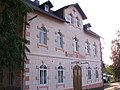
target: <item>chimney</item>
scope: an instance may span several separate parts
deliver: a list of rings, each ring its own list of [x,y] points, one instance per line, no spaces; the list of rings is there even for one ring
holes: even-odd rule
[[[39,5],[39,0],[34,0],[34,3],[38,5]]]

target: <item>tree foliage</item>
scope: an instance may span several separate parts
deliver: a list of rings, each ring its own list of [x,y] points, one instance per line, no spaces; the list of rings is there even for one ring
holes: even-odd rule
[[[0,0],[0,68],[7,68],[11,70],[16,67],[21,68],[23,67],[23,61],[24,63],[26,58],[27,58],[25,53],[25,49],[26,47],[24,43],[26,42],[25,37],[22,36],[23,30],[24,32],[23,26],[25,23],[25,17],[27,13],[31,10],[30,8],[25,1],[26,0]]]
[[[117,34],[117,38],[116,39],[112,41],[111,52],[112,50],[111,54],[111,58],[113,62],[112,67],[113,67],[113,71],[115,75],[115,77],[119,77],[120,75],[120,31],[118,31]]]

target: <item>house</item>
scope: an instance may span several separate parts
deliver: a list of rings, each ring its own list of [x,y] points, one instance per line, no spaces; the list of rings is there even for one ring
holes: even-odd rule
[[[29,13],[28,14],[27,19],[29,20],[34,17],[35,17],[26,27],[26,38],[28,42],[27,45],[31,52],[26,54],[29,60],[25,63],[24,81],[23,79],[23,82],[24,90],[84,90],[94,88],[102,87],[103,85],[102,77],[101,56],[100,36],[89,29],[91,27],[90,23],[83,25],[83,20],[87,19],[86,15],[85,14],[77,3],[65,6],[55,11],[50,10],[53,6],[51,2],[50,1],[46,1],[46,2],[40,5],[38,0],[33,1],[27,0],[27,2],[34,10],[33,12]]]

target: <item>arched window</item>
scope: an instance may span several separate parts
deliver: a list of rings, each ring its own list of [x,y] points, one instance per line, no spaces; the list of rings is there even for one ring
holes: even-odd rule
[[[58,83],[63,83],[63,68],[64,67],[60,66],[58,68]]]
[[[96,78],[99,78],[99,76],[97,68],[96,67],[95,72]]]
[[[73,47],[74,51],[78,51],[78,39],[75,37],[73,40]]]
[[[62,48],[63,46],[63,38],[61,33],[59,31],[57,34],[57,47]]]
[[[76,16],[76,26],[79,27],[80,23],[78,16],[77,18]]]
[[[85,44],[86,54],[90,54],[90,44],[88,40],[87,40]]]
[[[41,65],[40,68],[40,84],[47,84],[47,67],[45,65]]]
[[[91,69],[92,68],[88,67],[88,79],[91,79]]]
[[[69,14],[69,20],[70,24],[73,24],[73,18],[72,14]]]
[[[42,28],[41,26],[40,31],[39,43],[44,44],[46,44],[47,40],[46,39],[47,35],[46,37],[47,33],[46,30],[43,26]]]

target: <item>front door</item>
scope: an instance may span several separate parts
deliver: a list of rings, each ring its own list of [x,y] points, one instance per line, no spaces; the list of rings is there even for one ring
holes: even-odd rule
[[[75,65],[77,66],[74,66],[73,71],[73,82],[74,90],[82,90],[82,78],[81,67],[79,65]]]

